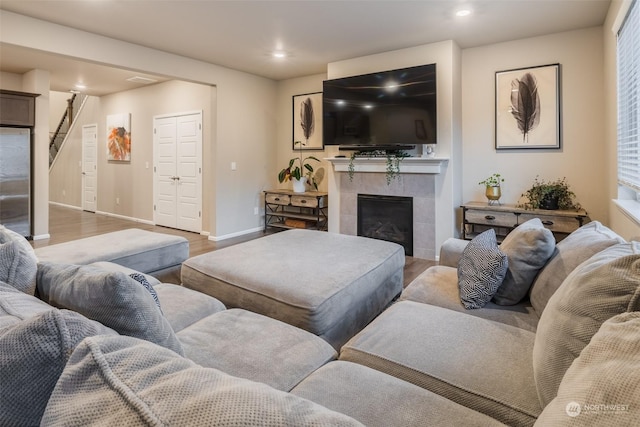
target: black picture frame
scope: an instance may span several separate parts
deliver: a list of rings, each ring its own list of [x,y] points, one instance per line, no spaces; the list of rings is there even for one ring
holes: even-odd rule
[[[322,92],[309,93],[296,95],[292,96],[292,148],[295,150],[324,151],[324,145],[322,135]]]
[[[495,150],[546,149],[561,149],[561,106],[560,63],[495,72]]]

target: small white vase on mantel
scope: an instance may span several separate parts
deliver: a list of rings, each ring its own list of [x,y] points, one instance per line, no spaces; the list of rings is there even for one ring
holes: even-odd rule
[[[291,180],[293,184],[293,192],[296,193],[302,193],[306,192],[306,184],[307,178],[308,177],[304,176],[299,179],[293,178]]]

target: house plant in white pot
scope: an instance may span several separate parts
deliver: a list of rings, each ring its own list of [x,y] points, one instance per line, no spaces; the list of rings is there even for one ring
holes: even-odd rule
[[[312,156],[303,157],[302,151],[299,149],[299,156],[290,159],[288,166],[280,171],[278,175],[278,179],[280,183],[291,180],[293,184],[293,191],[297,193],[306,191],[306,186],[307,182],[317,191],[317,184],[314,178],[314,167],[307,161],[312,160],[319,162],[321,161],[317,158]],[[295,145],[300,146],[301,142],[296,140]]]

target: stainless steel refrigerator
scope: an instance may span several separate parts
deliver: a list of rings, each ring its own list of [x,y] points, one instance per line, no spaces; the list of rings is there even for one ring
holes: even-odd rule
[[[0,127],[0,224],[26,237],[31,237],[31,142],[30,129],[22,128]]]

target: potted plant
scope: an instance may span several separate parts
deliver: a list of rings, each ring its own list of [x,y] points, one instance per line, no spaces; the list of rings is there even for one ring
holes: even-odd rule
[[[527,209],[541,209],[554,210],[558,209],[567,210],[578,210],[581,208],[580,204],[574,201],[576,195],[571,190],[565,178],[548,181],[540,180],[537,175],[533,183],[532,187],[522,194],[522,197],[527,198],[526,202],[518,205]]]
[[[350,161],[348,167],[348,175],[350,180],[353,180],[355,169],[354,160],[358,157],[365,157],[369,158],[380,157],[386,157],[386,177],[387,185],[390,185],[391,181],[399,175],[400,171],[400,162],[405,158],[411,156],[402,150],[373,150],[371,151],[356,151],[351,154]]]
[[[314,160],[320,162],[320,160],[313,156],[308,156],[303,158],[302,150],[299,150],[299,157],[295,157],[290,160],[288,166],[280,171],[278,175],[278,179],[280,183],[291,180],[293,184],[293,192],[305,192],[307,182],[314,187],[316,191],[318,188],[317,183],[314,178],[314,169],[308,160]],[[301,145],[301,141],[296,141],[294,145],[299,146]],[[294,165],[297,161],[298,165]]]
[[[495,173],[483,180],[477,184],[485,186],[485,194],[488,200],[489,205],[490,205],[496,202],[500,204],[499,200],[501,197],[501,184],[504,180],[499,173]]]

